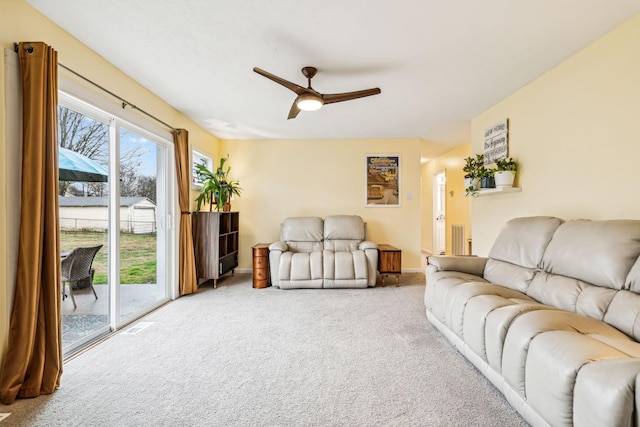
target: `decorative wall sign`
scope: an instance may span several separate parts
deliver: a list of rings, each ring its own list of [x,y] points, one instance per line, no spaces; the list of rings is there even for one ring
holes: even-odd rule
[[[508,119],[504,119],[504,120],[485,130],[484,137],[484,164],[490,164],[495,162],[495,160],[506,158],[508,155]]]
[[[213,160],[211,157],[205,155],[197,150],[193,149],[192,152],[191,164],[192,166],[192,189],[200,189],[202,186],[202,184],[198,177],[196,170],[196,165],[201,164],[206,165],[207,169],[212,170]]]
[[[366,155],[366,207],[400,207],[400,154],[379,154],[373,155]]]

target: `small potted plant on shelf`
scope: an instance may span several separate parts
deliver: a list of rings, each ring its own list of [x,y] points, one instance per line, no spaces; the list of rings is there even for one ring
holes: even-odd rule
[[[463,168],[463,172],[465,172],[464,181],[465,179],[465,191],[467,196],[476,194],[480,187],[480,183],[479,168],[484,165],[484,154],[477,154],[475,158],[471,157],[467,157],[465,160],[465,165]]]
[[[240,196],[242,190],[239,186],[239,181],[229,179],[229,173],[231,168],[228,164],[225,170],[225,165],[228,159],[228,156],[220,159],[220,163],[214,172],[210,171],[206,166],[200,164],[196,165],[196,172],[202,185],[199,196],[195,199],[197,203],[196,212],[199,212],[203,203],[208,203],[210,213],[215,205],[217,212],[221,210],[226,211],[230,211],[230,201],[233,196]]]
[[[512,187],[517,169],[517,163],[511,157],[507,159],[507,158],[496,160],[495,183],[496,187]]]
[[[483,165],[478,168],[478,176],[480,179],[480,188],[483,189],[495,188],[495,183],[494,174],[496,170],[491,168],[487,168]]]

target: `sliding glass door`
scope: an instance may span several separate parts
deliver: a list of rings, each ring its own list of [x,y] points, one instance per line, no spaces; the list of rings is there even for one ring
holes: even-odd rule
[[[167,246],[166,225],[166,190],[167,149],[137,132],[124,128],[120,128],[120,222],[119,233],[120,247],[119,318],[124,321],[168,298],[166,282],[166,250]]]
[[[62,260],[61,265],[64,278],[66,268],[75,263],[78,254],[87,248],[100,246],[92,259],[87,261],[90,265],[82,279],[75,276],[66,284],[63,299],[63,351],[67,356],[94,339],[122,327],[169,300],[168,279],[172,270],[171,256],[173,247],[171,212],[174,202],[170,179],[173,150],[170,142],[151,132],[64,94],[60,94],[59,121],[59,139],[61,156],[64,152],[77,159],[77,168],[94,167],[93,175],[78,171],[70,175],[62,169],[66,164],[61,157],[59,162],[60,176],[59,188]]]
[[[80,347],[98,336],[110,331],[109,278],[108,272],[109,254],[108,232],[109,228],[108,208],[109,198],[108,186],[109,174],[109,135],[110,117],[93,112],[60,105],[58,109],[59,163],[59,188],[61,256],[61,270],[63,279],[62,328],[62,342],[64,351]],[[86,248],[98,248],[95,254]]]

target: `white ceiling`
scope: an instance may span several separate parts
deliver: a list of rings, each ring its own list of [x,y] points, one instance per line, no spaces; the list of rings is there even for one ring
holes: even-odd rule
[[[469,120],[520,88],[640,11],[640,0],[326,0],[318,1],[296,0],[27,0],[31,5],[165,101],[221,139],[425,138],[448,148],[469,141]],[[294,121],[286,118],[296,94],[252,71],[254,65],[297,84],[306,85],[300,69],[308,64],[319,68],[312,87],[324,94],[380,87],[382,94],[327,106],[316,112],[301,112]],[[110,82],[98,82],[108,88]]]

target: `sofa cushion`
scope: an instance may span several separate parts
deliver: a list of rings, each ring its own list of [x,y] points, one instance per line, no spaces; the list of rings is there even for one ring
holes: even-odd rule
[[[635,293],[640,293],[640,258],[638,258],[634,264],[627,277],[624,288],[631,291]]]
[[[366,288],[368,285],[368,266],[364,251],[346,252],[337,252],[325,250],[323,255],[324,275],[324,288],[341,288],[345,287],[354,288]]]
[[[464,314],[463,335],[465,343],[482,359],[486,362],[488,361],[486,353],[486,322],[488,315],[497,309],[505,306],[517,304],[518,303],[500,295],[479,295],[471,299],[467,304]]]
[[[481,277],[472,274],[455,271],[438,271],[436,266],[430,265],[426,269],[426,279],[428,283],[434,284],[442,280],[444,281],[445,285],[443,286],[454,286],[463,283],[473,281],[485,282],[485,280]],[[440,288],[437,286],[427,286],[425,291],[424,300],[425,305],[429,311],[438,311],[437,304],[434,303],[440,294]],[[444,321],[444,314],[442,317],[438,315],[437,317],[440,321]]]
[[[360,216],[352,215],[335,215],[325,218],[324,227],[324,237],[325,241],[324,245],[325,249],[332,251],[340,252],[344,251],[349,252],[359,250],[359,245],[365,238],[365,226],[364,222]]]
[[[280,281],[279,285],[281,289],[296,288],[321,288],[323,276],[322,252],[317,252],[305,253],[285,252],[281,254],[278,272]]]
[[[626,220],[592,221],[584,220],[574,220],[562,224],[556,231],[545,252],[542,263],[542,269],[547,272],[578,279],[598,286],[617,289],[623,289],[628,274],[640,254],[640,221]]]
[[[324,249],[334,252],[350,252],[359,251],[359,245],[361,241],[359,240],[325,240],[324,245]]]
[[[624,358],[600,360],[586,364],[579,371],[576,379],[573,396],[573,424],[579,426],[585,425],[604,426],[636,426],[640,424],[640,415],[636,409],[636,391],[638,387],[638,372],[640,372],[640,359]]]
[[[536,269],[528,268],[491,258],[487,260],[484,273],[484,278],[490,282],[521,292],[526,292],[537,271]]]
[[[505,339],[502,357],[502,374],[513,389],[526,398],[525,386],[527,377],[525,372],[530,347],[540,335],[550,331],[569,331],[573,333],[607,335],[621,339],[629,339],[623,333],[603,322],[570,312],[561,310],[536,310],[521,315],[512,322]]]
[[[565,425],[569,426],[574,425],[574,408],[573,403],[576,383],[578,374],[585,365],[601,360],[626,358],[625,354],[589,336],[570,330],[559,330],[542,333],[534,338],[527,353],[525,394],[528,402],[537,408],[546,421],[555,426]],[[599,408],[602,403],[595,403]],[[548,398],[554,396],[553,400]],[[603,425],[613,425],[608,423]]]
[[[281,227],[281,240],[288,243],[293,242],[321,242],[323,238],[323,220],[319,217],[291,217],[284,220]]]
[[[577,279],[540,272],[536,276],[527,290],[527,294],[531,297],[545,304],[581,314],[602,321],[609,305],[616,292],[612,289],[598,287]]]
[[[367,261],[363,251],[347,252],[336,252],[329,250],[325,250],[323,254],[324,277],[330,279],[367,279]]]
[[[486,325],[485,330],[485,349],[488,363],[497,373],[501,373],[503,368],[503,353],[507,334],[514,321],[524,314],[534,311],[558,310],[556,308],[544,305],[536,302],[511,298],[512,304],[506,304],[500,307],[497,307],[488,313],[485,321]]]
[[[356,215],[336,215],[326,217],[324,221],[324,240],[356,240],[360,241],[365,240],[365,224],[361,217]]]
[[[428,297],[425,294],[425,302],[427,306],[438,320],[444,324],[446,323],[447,312],[449,308],[445,303],[448,295],[451,290],[467,282],[459,277],[451,276],[453,277],[443,277],[432,283],[431,288],[431,292],[429,292]]]
[[[490,251],[489,258],[498,260],[531,269],[538,268],[543,256],[545,250],[552,238],[557,228],[562,224],[563,220],[555,217],[537,216],[539,217],[530,217],[516,218],[509,221],[503,226]]]
[[[640,295],[627,291],[617,291],[611,302],[608,306],[603,320],[607,323],[622,331],[637,340],[640,340]]]
[[[534,302],[525,295],[517,291],[504,287],[484,282],[470,282],[462,284],[451,289],[447,294],[445,301],[447,309],[445,316],[445,323],[455,334],[464,339],[464,324],[469,321],[476,322],[481,319],[473,319],[468,316],[466,312],[467,304],[478,296],[495,295],[504,298],[512,298],[528,300]]]

